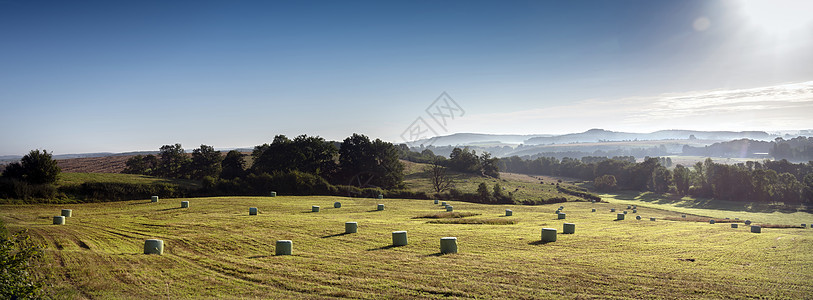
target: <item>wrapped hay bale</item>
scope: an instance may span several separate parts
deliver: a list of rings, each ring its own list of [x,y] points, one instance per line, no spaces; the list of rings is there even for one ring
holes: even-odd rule
[[[145,241],[144,248],[144,254],[155,254],[162,255],[164,250],[164,244],[162,240],[156,239],[149,239]]]
[[[458,253],[457,238],[455,237],[442,237],[440,240],[440,252],[443,254]]]
[[[393,231],[392,234],[392,245],[395,246],[404,246],[408,244],[407,233],[407,231]]]
[[[275,255],[279,256],[282,255],[292,255],[292,241],[290,240],[277,240],[276,242],[275,251]]]

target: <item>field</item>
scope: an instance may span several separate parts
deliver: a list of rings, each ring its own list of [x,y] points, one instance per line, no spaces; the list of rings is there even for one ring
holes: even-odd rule
[[[45,256],[48,266],[39,271],[53,278],[50,292],[61,298],[125,298],[129,299],[182,298],[455,298],[571,299],[576,298],[776,298],[811,299],[813,289],[813,229],[764,229],[761,234],[750,233],[748,228],[731,229],[729,225],[662,220],[666,217],[679,217],[681,213],[662,209],[640,200],[608,199],[612,203],[564,202],[567,220],[557,220],[554,211],[559,205],[524,206],[492,205],[451,202],[456,212],[475,214],[461,219],[485,221],[513,220],[502,225],[428,223],[439,219],[415,218],[444,212],[430,200],[372,199],[332,197],[241,197],[191,198],[189,209],[180,209],[180,199],[162,199],[158,204],[145,200],[105,203],[75,204],[68,207],[54,205],[0,206],[0,216],[13,231],[28,228],[33,237],[46,245]],[[165,240],[165,252],[163,256],[142,254],[144,240],[153,238]],[[609,208],[624,210],[628,201],[636,203],[643,220],[638,221],[630,211],[625,221],[616,221]],[[440,255],[439,238],[448,236],[458,237],[460,253]],[[293,256],[274,256],[274,243],[281,239],[293,240]],[[49,225],[60,208],[73,208],[73,216],[63,226]],[[540,231],[544,226],[559,230],[558,242],[539,244]],[[408,230],[409,245],[391,247],[391,231]],[[345,221],[358,221],[359,233],[343,234]],[[575,235],[560,234],[564,221],[577,224]],[[753,220],[758,224],[773,214],[753,212]],[[260,215],[248,216],[248,207],[259,207]],[[384,211],[375,211],[377,202],[387,205]],[[514,216],[504,217],[505,208],[513,209]],[[321,211],[313,214],[310,205],[320,205]],[[342,208],[332,208],[335,201],[342,202]]]

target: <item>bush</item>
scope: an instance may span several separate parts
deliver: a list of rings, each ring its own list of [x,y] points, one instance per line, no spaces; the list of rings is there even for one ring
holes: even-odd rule
[[[579,197],[588,200],[592,200],[601,201],[600,197],[594,194],[585,191],[581,191],[575,190],[560,186],[557,186],[557,191],[570,195]]]
[[[23,200],[40,199],[47,199],[64,198],[64,195],[60,194],[55,186],[51,184],[33,184],[15,179],[3,178],[0,181],[0,198],[9,199],[19,199]]]
[[[188,197],[192,191],[188,189],[173,185],[164,183],[141,184],[137,183],[92,182],[87,182],[77,186],[67,186],[59,188],[67,194],[71,194],[86,201],[118,201],[142,199],[147,199],[155,195],[160,195],[161,197],[174,198]]]
[[[4,223],[0,219],[0,298],[7,299],[37,299],[42,297],[41,284],[39,280],[33,276],[31,270],[39,265],[42,254],[42,246],[32,241],[25,231],[14,234],[9,234]]]

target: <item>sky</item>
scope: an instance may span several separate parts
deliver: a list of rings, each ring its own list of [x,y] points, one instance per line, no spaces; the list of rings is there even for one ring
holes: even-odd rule
[[[393,142],[428,135],[462,132],[513,134],[552,134],[580,132],[593,128],[645,133],[663,129],[779,131],[813,128],[813,13],[813,1],[776,0],[708,1],[104,1],[56,1],[0,0],[0,155],[22,155],[33,149],[45,149],[56,154],[156,150],[162,145],[180,143],[189,150],[204,144],[220,148],[250,147],[271,141],[276,134],[321,136],[329,140],[341,140],[356,133]]]

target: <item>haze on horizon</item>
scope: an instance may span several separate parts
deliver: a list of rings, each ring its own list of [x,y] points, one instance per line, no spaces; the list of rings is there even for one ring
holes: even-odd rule
[[[165,144],[181,143],[190,149],[204,143],[218,148],[249,147],[271,141],[274,135],[318,135],[333,141],[358,133],[399,143],[406,129],[420,117],[440,135],[462,132],[519,134],[563,134],[598,128],[615,131],[648,132],[664,129],[758,131],[813,129],[813,14],[813,2],[800,0],[626,1],[528,1],[492,2],[452,1],[376,2],[162,1],[83,1],[79,2],[0,0],[0,155],[21,155],[33,149],[46,149],[57,154],[154,150]],[[439,127],[426,110],[444,91],[465,113]]]

